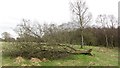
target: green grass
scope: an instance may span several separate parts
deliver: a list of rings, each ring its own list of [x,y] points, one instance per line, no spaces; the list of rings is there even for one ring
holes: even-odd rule
[[[31,65],[38,66],[118,66],[118,48],[111,49],[103,47],[87,46],[85,46],[84,49],[88,49],[92,48],[93,49],[92,54],[95,56],[83,55],[82,54],[76,55],[71,55],[67,57],[60,59],[54,60],[50,60],[46,62],[34,63],[27,59],[25,59],[25,61],[21,63],[15,63],[15,58],[14,58],[7,56],[3,56],[2,59],[2,66],[33,66]],[[80,46],[76,45],[72,46],[77,49],[80,49]]]
[[[2,65],[2,45],[1,47],[2,42],[0,42],[0,68]]]

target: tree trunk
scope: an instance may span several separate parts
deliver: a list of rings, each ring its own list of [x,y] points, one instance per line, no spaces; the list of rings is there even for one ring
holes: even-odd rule
[[[108,47],[108,37],[109,36],[105,35],[106,41],[106,47]]]
[[[53,44],[53,45],[62,46],[63,47],[65,52],[72,54],[82,54],[89,55],[93,55],[91,54],[92,50],[93,49],[85,50],[78,50],[74,48],[69,45],[56,43],[57,44]],[[51,49],[51,50],[43,48],[42,51],[57,51],[53,49]],[[50,46],[50,44],[42,43],[40,44],[43,45],[45,45],[48,46],[46,45]],[[68,51],[65,49],[68,48],[72,50]],[[62,50],[58,50],[58,52],[64,52]],[[65,47],[67,48],[64,48]]]
[[[83,30],[81,30],[81,48],[83,48],[84,43],[83,34]]]
[[[89,55],[93,55],[91,54],[92,50],[93,49],[88,49],[90,50],[78,50],[74,52],[71,53],[74,54],[82,54]]]
[[[112,40],[111,38],[112,42],[111,40],[112,49],[114,47],[113,40],[114,36],[112,34]]]

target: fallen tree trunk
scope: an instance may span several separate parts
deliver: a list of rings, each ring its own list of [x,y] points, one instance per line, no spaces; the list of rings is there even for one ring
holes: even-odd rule
[[[91,54],[92,50],[93,49],[85,50],[77,50],[72,47],[68,46],[69,45],[57,44],[60,46],[65,46],[73,50],[74,51],[68,53],[75,54],[82,54],[89,55],[93,55]]]
[[[78,50],[74,52],[70,52],[73,54],[82,54],[89,55],[93,55],[91,53],[92,49],[88,49],[90,50]]]
[[[93,55],[91,54],[92,50],[93,49],[85,50],[77,50],[74,48],[68,45],[64,44],[52,44],[55,45],[63,47],[70,48],[72,50],[70,51],[66,51],[67,53],[74,54],[82,54],[89,55]],[[45,45],[51,45],[49,44],[42,44]],[[61,52],[60,50],[59,52]],[[65,50],[66,50],[66,49],[65,48]],[[46,51],[46,50],[45,49],[45,51]]]

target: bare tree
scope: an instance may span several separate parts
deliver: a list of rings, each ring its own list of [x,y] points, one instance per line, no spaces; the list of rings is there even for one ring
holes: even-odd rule
[[[118,22],[114,15],[108,15],[108,17],[110,24],[109,22],[110,25],[109,26],[111,29],[111,33],[112,37],[111,35],[111,41],[112,47],[114,47],[114,43],[113,45],[114,41],[114,34],[115,34],[114,30],[117,26],[118,28]]]
[[[1,34],[3,39],[8,38],[10,38],[11,34],[10,36],[10,33],[6,32],[4,32]]]
[[[44,37],[43,35],[44,40],[51,44],[56,43],[57,39],[56,41],[57,37],[58,36],[54,36],[57,34],[58,30],[57,25],[55,24],[45,24],[43,25]]]
[[[103,32],[105,36],[106,47],[107,45],[108,47],[108,37],[106,28],[109,28],[108,20],[107,15],[103,14],[105,15],[98,15],[97,20],[96,18],[96,23],[97,23],[102,26],[99,27],[103,28]]]
[[[86,6],[86,2],[85,2],[81,0],[76,0],[78,1],[72,2],[70,3],[70,7],[76,22],[79,23],[81,31],[81,48],[83,48],[84,43],[83,34],[83,30],[87,24],[91,21],[92,17],[91,13],[89,12],[88,11],[88,7]]]
[[[6,32],[3,32],[1,35],[2,37],[5,42],[10,41],[11,37],[12,38],[10,33]]]
[[[112,28],[112,29],[117,27],[118,26],[118,22],[114,15],[108,15],[108,18],[110,22],[110,28]]]
[[[24,19],[22,20],[23,23],[22,24],[20,24],[16,27],[15,32],[17,32],[21,38],[25,38],[26,40],[30,40],[29,38],[32,37],[32,38],[35,38],[38,39],[39,41],[42,41],[41,38],[43,34],[43,31],[41,25],[40,24],[32,25],[30,24],[31,22],[30,20],[26,20]],[[32,40],[32,39],[31,40]],[[37,40],[36,40],[37,41]]]

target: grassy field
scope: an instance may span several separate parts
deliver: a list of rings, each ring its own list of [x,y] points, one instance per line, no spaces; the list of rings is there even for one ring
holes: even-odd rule
[[[2,42],[0,42],[0,68],[2,65]]]
[[[85,46],[84,49],[88,49],[92,48],[93,50],[92,52],[93,56],[78,54],[80,55],[71,55],[67,57],[61,59],[53,60],[49,60],[45,62],[38,62],[34,63],[36,62],[32,62],[29,60],[24,58],[24,61],[20,63],[16,63],[15,60],[16,62],[15,58],[14,58],[7,56],[2,56],[2,66],[118,66],[118,48],[110,49],[103,47],[87,46]],[[74,48],[79,48],[79,47],[78,45],[74,45]]]

